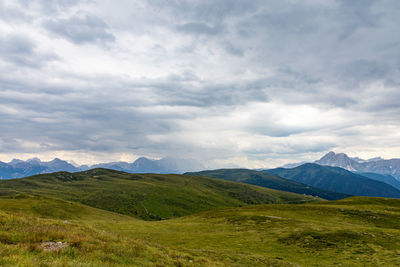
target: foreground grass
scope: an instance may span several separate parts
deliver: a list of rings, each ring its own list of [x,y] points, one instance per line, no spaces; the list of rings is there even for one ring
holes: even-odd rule
[[[382,266],[400,266],[400,200],[379,198],[368,198],[356,197],[337,201],[306,204],[281,204],[255,205],[238,208],[222,208],[164,221],[145,221],[63,200],[20,194],[13,198],[3,197],[0,201],[0,266],[176,266]],[[40,245],[48,241],[65,242],[69,246],[57,251],[44,251]]]
[[[94,209],[80,204],[59,200],[33,196],[20,196],[15,199],[1,199],[0,224],[0,266],[167,266],[198,265],[211,265],[207,259],[200,257],[193,257],[186,253],[165,247],[150,243],[145,240],[138,239],[134,236],[122,235],[116,231],[108,231],[100,227],[93,227],[94,222],[115,227],[117,222],[123,222],[134,225],[138,220],[129,217],[101,210]],[[61,242],[67,246],[60,249],[46,251],[42,245],[49,242]],[[55,212],[53,218],[50,212]],[[66,211],[61,207],[67,207]]]

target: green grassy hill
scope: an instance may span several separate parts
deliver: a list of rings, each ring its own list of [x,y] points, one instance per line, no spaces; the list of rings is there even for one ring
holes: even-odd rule
[[[56,198],[80,203],[97,208],[148,220],[157,220],[182,216],[219,207],[240,206],[250,204],[273,203],[300,203],[317,200],[312,197],[258,187],[244,184],[222,181],[217,179],[179,175],[145,174],[130,174],[118,171],[103,169],[95,169],[78,173],[61,172],[50,174],[45,174],[19,179],[0,181],[0,195],[14,195],[18,192]]]
[[[354,197],[336,201],[326,201],[307,204],[275,204],[249,205],[244,207],[220,208],[169,220],[157,221],[145,221],[111,212],[93,208],[74,202],[23,194],[0,197],[0,266],[7,266],[341,266],[399,266],[400,236],[400,200],[379,198]],[[64,247],[60,249],[47,249],[46,244],[58,244],[59,241]]]
[[[240,182],[259,186],[301,194],[305,194],[315,196],[329,200],[335,200],[345,198],[352,195],[329,191],[287,179],[272,174],[246,169],[218,169],[214,170],[186,173],[189,175],[198,176],[219,178],[225,180]]]

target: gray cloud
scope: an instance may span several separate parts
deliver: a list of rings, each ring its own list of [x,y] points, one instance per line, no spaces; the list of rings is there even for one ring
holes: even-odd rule
[[[49,20],[44,23],[45,28],[54,34],[63,37],[72,42],[77,44],[92,43],[106,43],[115,41],[115,36],[110,32],[109,27],[102,19],[96,16],[89,14],[82,13],[78,13],[66,19],[57,19]]]
[[[92,0],[59,0],[55,1],[51,0],[37,0],[33,1],[29,0],[19,0],[14,2],[18,2],[20,6],[20,8],[22,8],[26,10],[33,10],[38,9],[40,13],[40,14],[53,15],[59,13],[64,12],[75,6],[79,5],[80,4],[84,4],[91,1]]]
[[[177,26],[178,31],[180,31],[184,33],[193,34],[198,34],[215,35],[221,33],[222,29],[220,27],[216,26],[212,26],[212,27],[204,23],[196,22],[190,22],[185,24]]]
[[[43,63],[56,60],[59,58],[53,53],[41,53],[35,51],[37,47],[35,43],[29,38],[24,35],[20,34],[11,34],[6,36],[0,36],[0,42],[3,44],[0,48],[0,56],[2,59],[20,66],[33,67],[40,67]]]
[[[13,23],[30,20],[32,19],[28,14],[24,14],[19,8],[11,6],[6,5],[3,0],[0,3],[0,19],[5,21],[9,23]]]
[[[244,56],[244,53],[242,49],[235,46],[230,42],[226,42],[225,44],[225,48],[227,52],[233,55],[241,57]]]

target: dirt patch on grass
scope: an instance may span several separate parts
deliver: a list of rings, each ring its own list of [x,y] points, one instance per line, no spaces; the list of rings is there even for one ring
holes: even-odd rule
[[[58,251],[69,246],[68,243],[64,242],[44,242],[39,245],[39,249],[40,248],[44,251]]]

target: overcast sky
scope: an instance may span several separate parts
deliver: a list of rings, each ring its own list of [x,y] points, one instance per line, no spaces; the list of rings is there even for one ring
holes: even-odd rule
[[[167,156],[196,159],[211,167],[237,166],[250,167],[270,167],[303,160],[314,160],[331,150],[365,158],[380,156],[387,158],[400,157],[400,1],[396,0],[276,0],[272,1],[198,0],[120,0],[116,1],[78,0],[0,0],[0,161],[37,156],[45,160],[57,157],[82,163],[90,163],[120,160],[132,161],[140,156],[156,158]]]

